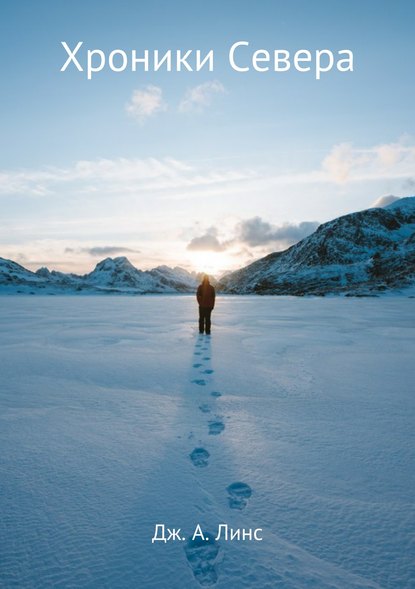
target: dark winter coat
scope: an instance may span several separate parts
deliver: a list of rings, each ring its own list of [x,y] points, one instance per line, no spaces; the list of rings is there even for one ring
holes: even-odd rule
[[[202,283],[197,290],[197,299],[199,306],[204,308],[213,309],[215,304],[215,290],[213,286],[209,283]]]

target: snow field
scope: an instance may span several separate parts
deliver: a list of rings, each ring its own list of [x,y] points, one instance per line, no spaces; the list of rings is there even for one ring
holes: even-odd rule
[[[3,508],[1,514],[0,585],[6,587],[88,587],[168,589],[207,586],[218,588],[410,588],[415,580],[413,551],[415,470],[414,465],[414,316],[412,299],[306,299],[266,297],[219,297],[213,316],[212,337],[198,335],[195,298],[183,296],[67,298],[8,297],[0,312],[1,417],[0,488]],[[220,523],[235,529],[262,529],[263,541],[214,541]],[[180,529],[185,541],[151,543],[156,523]],[[210,541],[190,540],[198,523]]]

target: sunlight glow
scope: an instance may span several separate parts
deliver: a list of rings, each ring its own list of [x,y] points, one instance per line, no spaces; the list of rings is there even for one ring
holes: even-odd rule
[[[201,251],[193,251],[190,255],[190,262],[195,271],[210,274],[217,277],[219,275],[229,268],[231,268],[235,265],[235,261],[230,255],[223,252]]]

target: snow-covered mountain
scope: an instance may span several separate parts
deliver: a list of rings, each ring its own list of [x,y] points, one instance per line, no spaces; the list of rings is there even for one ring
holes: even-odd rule
[[[5,259],[0,257],[0,285],[14,285],[27,284],[36,286],[42,282],[44,278],[36,273],[30,271],[14,261]],[[40,269],[43,271],[47,269]]]
[[[397,200],[385,208],[374,208],[342,216],[319,226],[314,233],[285,251],[273,253],[237,271],[230,273],[221,279],[221,289],[229,293],[288,294],[295,295],[341,293],[356,295],[374,294],[392,289],[397,289],[415,285],[415,196]]]
[[[246,294],[251,293],[264,294],[319,295],[340,293],[354,295],[368,295],[411,286],[415,288],[415,196],[397,200],[384,208],[374,208],[346,215],[319,226],[314,233],[283,252],[273,253],[237,271],[228,274],[221,279],[218,289],[225,293]],[[34,273],[13,261],[0,258],[0,293],[42,293],[48,294],[71,293],[126,293],[133,294],[194,292],[201,276],[178,267],[160,266],[151,270],[142,271],[133,266],[126,257],[105,258],[98,263],[93,271],[82,276],[54,271],[42,267]]]
[[[190,273],[182,268],[178,267],[171,268],[165,265],[157,267],[149,272],[154,278],[166,287],[172,287],[181,292],[188,292],[189,290],[194,291],[195,287],[200,281],[200,276],[194,272]]]
[[[107,258],[98,263],[93,271],[83,277],[84,282],[88,285],[106,289],[110,289],[133,290],[141,292],[152,292],[157,291],[157,285],[149,274],[134,267],[126,257],[117,257],[115,258]]]
[[[37,276],[46,281],[57,285],[66,286],[79,286],[82,282],[82,278],[77,275],[72,273],[68,274],[54,270],[50,271],[47,267],[42,267],[35,272],[36,276]]]
[[[50,271],[46,268],[41,268],[34,273],[13,261],[0,258],[0,293],[13,293],[13,292],[34,294],[43,292],[50,294],[82,292],[89,293],[128,293],[132,294],[163,293],[194,292],[198,282],[196,275],[181,268],[171,268],[163,266],[147,271],[143,271],[134,267],[126,257],[107,258],[98,263],[93,271],[82,276],[54,271]]]

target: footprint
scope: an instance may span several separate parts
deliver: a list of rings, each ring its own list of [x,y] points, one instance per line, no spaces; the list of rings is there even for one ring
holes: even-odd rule
[[[211,420],[213,421],[209,421],[209,435],[217,435],[221,434],[224,430],[225,426],[223,422],[219,420]]]
[[[202,363],[195,363],[194,365],[193,363],[193,368],[198,368],[202,366]]]
[[[194,352],[194,355],[200,356],[202,353],[203,352]]]
[[[187,560],[195,578],[201,586],[211,586],[217,583],[218,577],[215,567],[215,565],[219,552],[219,543],[214,540],[214,534],[204,531],[205,539],[198,537],[194,539],[189,539],[184,548]]]
[[[206,381],[203,379],[194,379],[196,380],[192,380],[191,382],[200,386],[204,386],[206,385]]]
[[[235,482],[228,486],[227,489],[229,495],[228,500],[230,508],[234,509],[243,510],[246,506],[248,502],[247,500],[251,497],[252,493],[252,489],[248,484],[241,482]]]
[[[204,413],[209,413],[211,411],[209,405],[207,404],[201,404],[200,406],[199,404],[199,409]]]
[[[203,357],[203,360],[208,361],[211,359],[210,357],[206,356],[207,357]]]
[[[199,467],[207,467],[208,465],[208,460],[210,455],[208,451],[203,448],[199,447],[194,449],[190,455],[190,458],[194,466]]]
[[[207,369],[202,372],[205,374],[211,374],[215,371],[212,369]]]
[[[211,394],[211,396],[216,397],[221,397],[222,395],[223,394],[217,391],[212,391]]]

